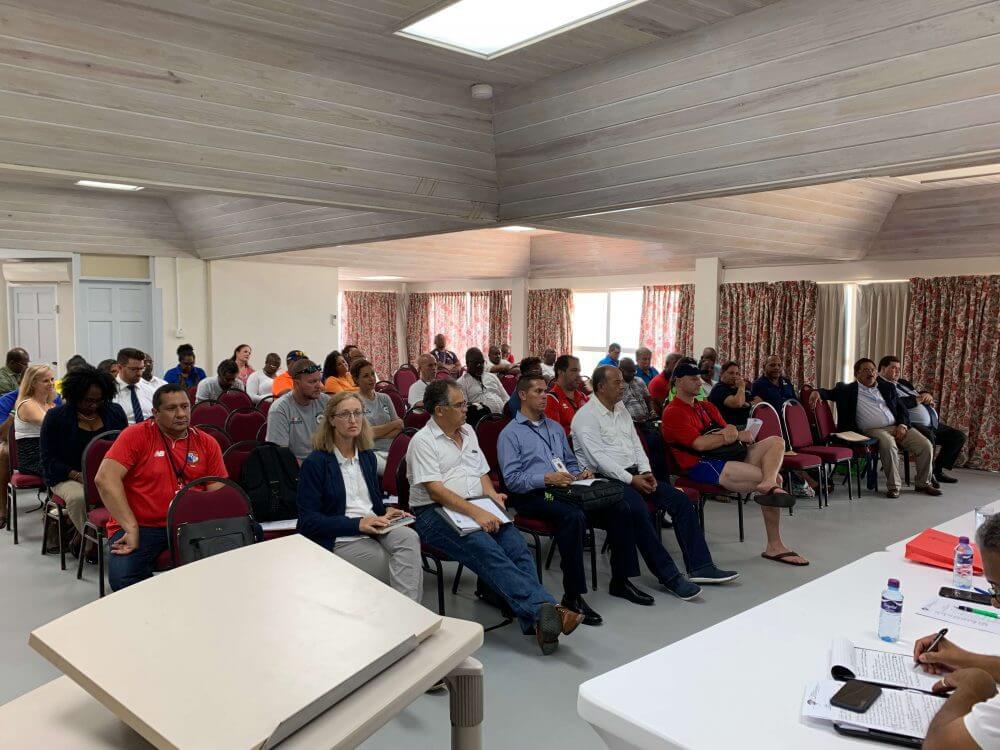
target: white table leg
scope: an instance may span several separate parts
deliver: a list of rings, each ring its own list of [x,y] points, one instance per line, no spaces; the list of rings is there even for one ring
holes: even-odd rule
[[[476,659],[468,657],[450,673],[445,678],[449,689],[451,726],[451,750],[481,750],[483,745],[482,740],[482,724],[484,711],[483,690],[483,665]]]

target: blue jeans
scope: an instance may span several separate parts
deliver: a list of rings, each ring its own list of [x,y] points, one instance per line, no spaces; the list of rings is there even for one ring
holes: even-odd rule
[[[111,591],[116,591],[152,577],[155,561],[160,554],[169,547],[166,527],[139,527],[139,545],[132,553],[125,555],[108,554],[108,574]],[[109,547],[123,537],[125,532],[120,529],[109,540]]]
[[[702,567],[713,562],[699,522],[696,508],[684,492],[663,481],[659,481],[656,489],[649,497],[656,507],[666,511],[673,524],[675,535],[682,552],[687,572],[692,573]],[[669,556],[655,536],[655,531],[649,519],[648,513],[644,513],[647,530],[643,527],[641,532],[637,529],[637,545],[652,570],[642,539],[651,533],[656,540],[655,547],[646,542],[654,559],[660,559],[657,546],[669,561]],[[625,494],[627,501],[632,496],[633,507],[640,504],[645,512],[645,503],[637,491],[630,487],[626,487]],[[637,525],[643,524],[636,507],[635,519]]]
[[[493,533],[478,531],[461,537],[437,511],[435,505],[419,510],[414,526],[423,541],[445,553],[478,575],[507,602],[515,614],[525,634],[533,633],[539,608],[546,603],[555,603],[555,599],[538,581],[534,561],[522,536],[510,523],[502,525],[498,531]]]

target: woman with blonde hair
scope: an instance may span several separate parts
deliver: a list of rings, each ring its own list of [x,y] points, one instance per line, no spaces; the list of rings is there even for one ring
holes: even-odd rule
[[[42,476],[43,472],[40,448],[41,425],[47,412],[55,406],[55,375],[49,366],[44,364],[29,365],[22,378],[14,410],[14,434],[16,445],[19,471]]]
[[[364,417],[364,407],[357,393],[344,391],[333,395],[326,403],[322,419],[313,436],[313,451],[301,465],[297,494],[298,516],[298,532],[417,602],[421,602],[423,579],[419,539],[415,531],[407,526],[390,527],[390,523],[401,517],[413,518],[397,508],[384,506],[378,478],[372,428]]]

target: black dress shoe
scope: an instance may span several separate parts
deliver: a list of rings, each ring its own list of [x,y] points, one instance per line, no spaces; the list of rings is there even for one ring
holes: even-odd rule
[[[583,619],[582,624],[590,626],[598,626],[602,625],[603,621],[602,617],[591,608],[580,595],[571,596],[565,594],[561,602],[562,606],[572,611],[583,615]]]
[[[934,473],[934,478],[940,483],[956,483],[959,481],[956,478],[946,474],[942,471]]]
[[[653,597],[632,584],[631,582],[626,579],[617,580],[612,579],[609,586],[609,593],[613,596],[625,599],[633,603],[645,606],[652,606],[655,601]]]

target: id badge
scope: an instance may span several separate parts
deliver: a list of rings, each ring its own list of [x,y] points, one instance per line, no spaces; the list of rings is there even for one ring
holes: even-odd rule
[[[552,463],[556,472],[569,473],[565,465],[561,459],[557,457],[553,456],[552,459]]]

